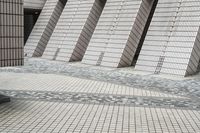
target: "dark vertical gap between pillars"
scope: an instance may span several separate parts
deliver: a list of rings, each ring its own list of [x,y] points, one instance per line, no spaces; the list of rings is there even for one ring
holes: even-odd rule
[[[156,8],[157,6],[158,0],[155,0],[152,7],[151,11],[146,24],[144,30],[140,41],[138,45],[138,47],[136,51],[135,55],[132,62],[132,66],[135,66],[139,55],[143,44],[147,33],[151,22]]]

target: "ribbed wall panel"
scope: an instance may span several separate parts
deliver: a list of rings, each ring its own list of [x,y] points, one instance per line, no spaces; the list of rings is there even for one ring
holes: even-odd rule
[[[136,1],[130,0],[108,0],[103,11],[91,40],[84,57],[82,62],[86,64],[97,65],[112,67],[117,67],[130,66],[131,64],[137,48],[143,32],[153,4],[154,0],[134,0]]]
[[[23,52],[23,44],[24,46],[23,39],[23,13],[23,1],[21,0],[0,0],[0,67],[11,66],[23,65],[23,59],[24,61]]]
[[[163,47],[166,45],[170,35],[170,31],[174,23],[174,20],[176,16],[176,12],[178,9],[179,3],[177,3],[181,0],[159,0],[155,12],[146,37],[142,48],[136,65],[135,70],[139,70],[148,72],[153,73],[155,72],[158,62],[159,58],[162,53]]]
[[[42,56],[43,53],[50,38],[53,32],[59,18],[61,14],[65,4],[59,0],[47,0],[43,9],[32,31],[26,43],[25,48],[25,55],[29,57],[38,57]]]
[[[199,32],[198,32],[200,24],[200,1],[196,0],[159,0],[158,4],[148,32],[139,57],[135,69],[140,71],[144,71],[157,74],[169,74],[183,76],[196,73],[200,57],[200,44],[198,39],[199,37]]]
[[[66,5],[64,10],[55,29],[51,38],[43,55],[43,59],[44,58],[63,61],[79,61],[82,59],[88,44],[95,28],[102,11],[105,4],[105,0],[69,0]]]
[[[29,9],[42,9],[46,1],[47,0],[24,0],[24,8]]]

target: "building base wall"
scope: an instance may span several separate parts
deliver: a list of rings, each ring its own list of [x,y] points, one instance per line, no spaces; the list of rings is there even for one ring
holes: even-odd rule
[[[0,67],[11,66],[23,65],[24,56],[23,58],[24,53],[23,49],[24,45],[23,38],[24,40],[23,21],[23,0],[12,1],[10,0],[0,0],[0,45]]]

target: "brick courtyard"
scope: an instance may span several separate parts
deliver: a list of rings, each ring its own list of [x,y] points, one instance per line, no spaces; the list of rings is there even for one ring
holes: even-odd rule
[[[78,63],[68,63],[51,61],[33,58],[25,60],[25,66],[21,67],[8,68],[0,68],[0,93],[11,97],[11,103],[0,104],[0,132],[3,133],[51,133],[116,133],[114,132],[123,133],[200,133],[200,128],[200,78],[199,74],[193,77],[183,78],[176,77],[170,78],[165,78],[158,76],[139,74],[133,70],[133,68],[114,69],[99,67],[93,67]]]

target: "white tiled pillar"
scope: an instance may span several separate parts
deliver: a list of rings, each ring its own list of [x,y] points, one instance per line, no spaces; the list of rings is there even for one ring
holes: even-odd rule
[[[56,27],[44,53],[43,58],[56,60],[67,61],[80,61],[82,58],[92,35],[102,11],[105,3],[105,0],[69,0],[67,3],[63,12]]]
[[[10,66],[23,65],[23,44],[24,46],[23,39],[23,0],[0,0],[0,67],[5,66]]]
[[[169,74],[174,75],[185,76],[190,74],[194,74],[197,70],[198,65],[200,58],[200,46],[199,37],[200,15],[200,1],[190,0],[159,0],[158,4],[148,32],[135,68],[136,70],[143,71],[156,74]]]
[[[110,67],[119,67],[130,66],[132,62],[134,56],[142,35],[153,4],[155,0],[107,0],[105,7],[99,20],[98,24],[92,37],[86,52],[83,59],[82,63],[94,65],[98,65]]]
[[[25,48],[25,56],[32,57],[41,57],[51,36],[59,18],[61,14],[63,9],[66,2],[66,0],[47,0],[37,21],[26,43]]]

